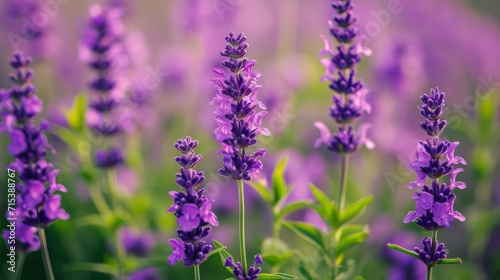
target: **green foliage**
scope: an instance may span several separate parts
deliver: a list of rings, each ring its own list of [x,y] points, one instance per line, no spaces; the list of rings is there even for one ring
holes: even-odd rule
[[[328,250],[324,241],[321,231],[314,226],[308,223],[302,222],[287,222],[282,223],[284,226],[299,236],[303,239],[316,247],[327,254]]]
[[[373,201],[373,197],[371,196],[367,196],[353,203],[348,205],[345,210],[341,213],[340,218],[340,225],[342,225],[360,216],[372,202]]]
[[[272,267],[280,266],[282,265],[293,256],[293,253],[285,242],[279,239],[273,238],[267,238],[262,242],[261,251],[260,251],[264,262]]]
[[[258,279],[272,280],[289,279],[299,279],[296,276],[284,273],[278,272],[276,273],[260,273]]]
[[[231,254],[225,250],[228,248],[221,243],[216,240],[213,240],[214,245],[216,249],[220,256],[221,262],[223,267],[232,275],[232,270],[230,267],[226,267],[224,266],[227,259],[227,258],[231,257],[232,258]],[[233,278],[228,278],[231,279]]]
[[[71,108],[66,112],[65,116],[69,126],[73,131],[80,133],[84,131],[85,127],[85,117],[87,106],[88,101],[87,100],[87,95],[83,93],[79,93],[76,97]]]

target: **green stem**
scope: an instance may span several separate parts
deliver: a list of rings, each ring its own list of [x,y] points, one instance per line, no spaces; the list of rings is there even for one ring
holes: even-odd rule
[[[107,175],[108,185],[109,189],[111,198],[111,202],[113,206],[113,210],[116,211],[122,212],[122,208],[120,202],[120,193],[116,183],[116,178],[114,170],[110,169],[107,171]]]
[[[96,185],[91,185],[89,188],[89,193],[92,201],[95,206],[100,214],[106,216],[111,212],[101,192]]]
[[[48,249],[45,233],[45,229],[43,228],[39,228],[39,234],[41,245],[42,257],[45,269],[47,279],[50,280],[55,280],[53,273],[49,254]]]
[[[241,262],[243,267],[244,273],[247,273],[247,261],[246,257],[245,240],[245,217],[244,208],[245,210],[244,203],[244,189],[243,182],[242,180],[238,180],[239,200],[239,238],[240,248]]]
[[[199,265],[194,265],[194,268],[195,280],[201,280],[200,268]]]
[[[116,253],[116,257],[118,268],[119,279],[124,279],[124,261],[126,258],[126,253],[121,244],[118,231],[116,231],[115,239]]]
[[[18,265],[17,269],[16,269],[14,274],[13,275],[12,279],[14,280],[18,280],[20,279],[25,259],[25,254],[24,254],[21,252],[19,252]]]
[[[339,213],[340,213],[344,210],[346,198],[346,186],[348,170],[349,159],[348,155],[345,154],[341,156],[341,174],[340,181],[339,198],[340,202],[339,203]]]
[[[435,250],[435,245],[437,238],[437,230],[433,230],[432,232],[431,241],[432,239],[431,248],[431,252],[434,252]],[[428,265],[430,266],[427,266],[427,271],[426,280],[432,280],[432,266]]]

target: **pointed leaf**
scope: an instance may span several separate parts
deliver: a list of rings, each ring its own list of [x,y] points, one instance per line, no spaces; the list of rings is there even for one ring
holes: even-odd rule
[[[283,207],[279,213],[276,218],[278,221],[282,219],[287,216],[287,215],[299,210],[306,208],[311,205],[312,201],[298,201],[287,204]]]
[[[288,160],[287,157],[283,157],[278,163],[275,168],[273,172],[272,179],[272,187],[274,195],[274,204],[276,205],[288,192],[284,176],[286,165]]]
[[[272,199],[271,195],[267,188],[263,185],[259,183],[255,182],[250,182],[250,186],[258,193],[267,204],[271,206],[273,202]]]
[[[216,240],[213,240],[214,246],[216,247],[216,251],[218,249],[223,249],[217,252],[219,253],[221,260],[222,264],[229,273],[233,275],[232,270],[230,267],[226,267],[224,266],[227,259],[227,258],[232,257],[229,253],[225,250],[226,246]],[[234,261],[234,258],[233,259]]]
[[[314,272],[308,270],[311,268],[302,260],[301,260],[299,264],[299,265],[298,269],[301,274],[304,278],[306,280],[314,280],[317,278],[314,276]]]
[[[372,196],[368,196],[363,198],[362,198],[346,207],[346,208],[341,214],[340,223],[341,225],[361,215],[372,202],[373,198]]]
[[[73,263],[67,264],[67,268],[68,270],[79,271],[89,271],[101,273],[111,275],[115,277],[119,277],[118,269],[108,264],[102,263],[89,263],[81,262],[79,263]]]
[[[288,260],[293,256],[293,252],[291,251],[286,251],[288,252],[280,253],[262,253],[261,255],[263,259],[264,262],[272,267],[284,264],[287,260]]]
[[[438,264],[461,264],[462,262],[463,261],[459,258],[454,258],[450,259],[446,258],[448,259],[443,259],[438,261]]]
[[[302,222],[290,222],[286,221],[288,222],[283,222],[283,225],[303,239],[308,242],[315,246],[324,252],[328,252],[324,243],[323,237],[321,232],[314,226],[310,224]]]
[[[414,251],[409,250],[405,248],[395,244],[388,243],[387,246],[392,249],[398,251],[415,258],[420,260],[418,253],[417,253]]]
[[[329,227],[332,227],[331,217],[332,205],[331,201],[329,199],[326,194],[325,194],[318,188],[314,185],[313,184],[309,184],[309,186],[314,196],[318,202],[317,206],[312,206],[312,209],[316,211],[318,214],[325,222]]]
[[[85,127],[85,117],[87,106],[87,95],[83,94],[84,93],[79,93],[75,98],[74,102],[72,106],[66,113],[66,117],[69,127],[78,132],[82,132]]]
[[[342,235],[337,246],[335,250],[336,250],[336,254],[338,255],[350,248],[365,241],[366,239],[369,235],[368,230],[363,230],[365,231],[355,233],[348,235]]]
[[[227,249],[227,248],[225,245],[224,247],[218,248],[215,249],[210,251],[207,255],[207,259],[208,258],[212,255],[223,251]]]
[[[275,280],[288,279],[298,279],[298,277],[293,275],[288,274],[279,272],[275,272],[277,273],[260,273],[258,278],[257,279]]]

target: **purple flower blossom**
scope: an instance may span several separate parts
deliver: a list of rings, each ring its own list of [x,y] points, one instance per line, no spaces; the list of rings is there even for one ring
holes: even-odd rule
[[[439,244],[437,240],[432,244],[431,238],[425,237],[423,241],[424,248],[415,247],[414,251],[418,254],[422,262],[428,266],[432,267],[436,265],[438,261],[442,259],[446,259],[447,255],[447,250],[445,250],[445,244],[441,243]]]
[[[257,174],[262,167],[262,162],[257,158],[265,155],[265,150],[260,149],[252,154],[248,154],[246,149],[257,144],[256,136],[260,134],[270,136],[269,130],[261,126],[263,118],[267,113],[265,105],[257,99],[257,92],[261,86],[257,84],[261,74],[252,70],[256,62],[245,57],[247,47],[246,38],[243,33],[236,34],[231,32],[225,38],[228,43],[220,55],[228,58],[220,63],[231,72],[228,77],[222,68],[213,68],[218,77],[211,80],[217,91],[216,95],[210,103],[212,106],[216,102],[218,106],[215,111],[215,119],[218,126],[212,133],[217,141],[221,143],[223,148],[219,152],[224,154],[223,167],[219,170],[219,174],[237,180],[250,180],[253,174]],[[256,111],[257,107],[263,111]]]
[[[130,254],[141,257],[145,257],[149,256],[154,245],[154,241],[152,236],[147,233],[143,233],[134,231],[129,228],[121,228],[119,234],[120,242],[127,253]]]
[[[457,219],[460,221],[464,221],[465,219],[460,212],[453,210],[453,205],[456,197],[452,192],[452,188],[448,187],[444,183],[440,185],[437,181],[433,180],[432,183],[432,187],[425,185],[422,187],[420,192],[415,193],[413,197],[416,203],[416,211],[410,211],[403,221],[407,223],[417,220],[416,224],[421,227],[427,230],[435,230],[444,227],[449,227],[452,220]]]
[[[333,20],[329,21],[330,28],[330,32],[337,41],[338,45],[334,49],[329,39],[325,36],[321,36],[325,44],[325,48],[320,51],[318,56],[328,56],[321,59],[321,63],[325,66],[326,72],[320,81],[329,81],[329,88],[338,93],[332,97],[333,104],[330,108],[330,115],[340,127],[338,133],[331,133],[325,124],[316,121],[315,125],[320,131],[320,137],[316,142],[315,146],[318,147],[323,143],[327,145],[329,151],[339,154],[348,154],[354,152],[361,146],[365,144],[370,149],[374,147],[373,142],[366,137],[366,132],[370,125],[362,125],[357,133],[349,124],[353,121],[360,118],[366,113],[370,113],[371,107],[365,100],[368,92],[363,86],[362,82],[356,79],[356,66],[360,61],[362,55],[370,55],[370,50],[363,48],[358,37],[359,31],[352,25],[357,21],[352,12],[353,6],[350,0],[345,1],[334,1],[332,6],[336,13]]]
[[[243,270],[242,264],[239,262],[235,263],[232,259],[232,257],[228,257],[224,265],[226,267],[232,267],[233,269],[233,275],[239,280],[253,280],[258,279],[258,277],[261,271],[261,268],[256,266],[263,263],[262,257],[258,254],[256,255],[255,256],[255,260],[248,270],[248,272],[244,271]]]
[[[57,191],[66,192],[66,188],[62,185],[55,182],[59,170],[52,170],[52,164],[45,162],[45,156],[48,149],[52,150],[43,132],[51,127],[44,120],[38,126],[33,119],[42,111],[42,103],[35,94],[36,89],[31,82],[34,74],[33,70],[28,68],[31,60],[26,54],[19,52],[14,54],[10,64],[15,72],[10,77],[14,85],[6,90],[0,90],[0,113],[2,120],[0,124],[0,133],[7,133],[11,141],[6,149],[16,159],[7,168],[17,171],[20,181],[16,185],[16,209],[7,213],[8,217],[17,217],[16,236],[21,250],[28,251],[38,250],[40,243],[36,235],[37,227],[45,228],[58,219],[65,220],[70,217],[60,206],[61,196],[53,194]]]
[[[15,244],[13,244],[16,249],[20,251],[27,252],[38,251],[40,248],[40,240],[37,234],[39,228],[31,226],[25,224],[21,222],[22,223],[16,223],[15,236],[11,237],[11,233],[8,229],[3,231],[3,236],[7,243],[7,244],[11,244],[8,241],[15,238]]]
[[[212,226],[218,226],[218,221],[216,216],[211,210],[211,205],[214,201],[208,199],[205,194],[205,190],[198,187],[204,180],[203,172],[198,172],[192,168],[202,159],[202,155],[196,155],[194,151],[198,144],[198,141],[192,140],[189,136],[184,139],[179,139],[174,145],[176,149],[180,151],[183,155],[175,157],[175,161],[181,166],[180,173],[176,174],[177,179],[176,182],[185,192],[180,191],[178,192],[172,191],[168,193],[174,199],[174,204],[168,208],[168,212],[173,212],[178,219],[179,228],[176,232],[179,239],[175,238],[169,240],[170,245],[174,248],[173,253],[169,256],[168,261],[170,265],[174,265],[178,261],[182,261],[185,266],[197,265],[203,262],[213,247],[203,240],[210,232]]]
[[[122,38],[124,33],[124,29],[121,20],[123,10],[115,7],[103,8],[96,4],[90,7],[88,25],[85,30],[80,49],[80,54],[81,58],[97,75],[89,84],[90,89],[95,93],[95,97],[91,99],[87,122],[89,126],[96,134],[108,137],[116,135],[122,132],[128,120],[128,116],[119,109],[122,103],[124,89],[120,82],[119,75],[127,63],[126,56],[123,49]],[[95,153],[94,158],[95,164],[100,168],[112,168],[123,162],[123,157],[120,151],[117,147],[111,147],[106,151],[99,150]]]
[[[129,280],[159,280],[163,279],[158,273],[157,269],[153,267],[145,267],[147,268],[142,268],[130,274],[126,279]]]
[[[436,230],[442,228],[448,228],[453,220],[465,221],[465,217],[459,212],[454,210],[453,207],[456,197],[452,192],[454,188],[465,189],[465,183],[456,181],[456,175],[464,169],[460,168],[454,168],[453,165],[460,164],[466,164],[464,159],[454,154],[456,148],[460,142],[440,141],[439,135],[447,122],[441,119],[444,111],[445,99],[445,94],[437,88],[432,88],[430,94],[423,94],[420,100],[424,103],[420,109],[420,113],[427,119],[421,123],[421,128],[433,138],[418,142],[415,152],[416,159],[410,163],[410,168],[416,172],[417,180],[410,183],[407,187],[411,189],[417,186],[421,189],[413,197],[416,203],[416,210],[409,212],[403,221],[407,223],[415,221],[417,225],[427,230]],[[449,186],[445,183],[440,184],[438,181],[441,177],[450,175],[450,181]],[[425,184],[428,177],[433,181],[431,185]],[[434,126],[429,130],[427,127]]]

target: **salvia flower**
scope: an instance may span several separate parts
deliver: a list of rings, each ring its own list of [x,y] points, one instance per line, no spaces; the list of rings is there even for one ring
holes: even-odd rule
[[[251,265],[247,272],[243,270],[242,264],[240,262],[234,263],[232,257],[228,257],[224,265],[226,267],[231,267],[233,270],[233,275],[239,280],[253,280],[258,279],[259,275],[261,271],[261,267],[256,267],[264,262],[262,258],[258,253],[255,257],[254,263]]]
[[[231,32],[225,37],[227,44],[221,55],[227,58],[220,63],[230,72],[228,76],[222,68],[213,68],[218,77],[211,80],[217,92],[210,104],[218,104],[215,113],[215,119],[218,126],[213,132],[215,139],[223,145],[220,153],[224,154],[223,167],[219,170],[219,174],[237,180],[250,180],[253,173],[257,174],[262,167],[262,162],[257,158],[265,156],[265,150],[261,149],[249,154],[246,149],[257,144],[256,136],[260,134],[270,136],[269,130],[261,125],[263,118],[267,113],[265,105],[257,99],[257,92],[261,86],[257,84],[261,74],[252,70],[257,61],[245,58],[247,46],[246,38],[243,33],[236,34]]]
[[[168,212],[173,212],[178,219],[178,224],[179,228],[176,232],[178,238],[169,239],[169,243],[174,249],[173,253],[169,256],[168,261],[170,265],[174,265],[178,261],[182,261],[185,266],[199,265],[207,258],[207,254],[212,250],[212,246],[203,240],[210,232],[212,226],[218,226],[218,221],[216,216],[211,210],[211,204],[215,201],[207,199],[204,189],[198,188],[204,179],[204,173],[193,169],[203,157],[200,155],[196,155],[194,151],[199,142],[187,137],[184,139],[179,139],[174,145],[176,149],[180,151],[183,155],[175,157],[175,161],[181,166],[180,173],[176,174],[177,179],[176,182],[183,190],[178,192],[173,191],[168,194],[173,198],[174,203],[168,210]]]
[[[459,156],[455,156],[455,150],[460,142],[451,142],[447,140],[443,141],[439,139],[439,135],[447,123],[446,120],[442,120],[442,115],[444,111],[445,99],[445,94],[437,88],[432,88],[429,94],[422,95],[421,99],[423,103],[420,112],[427,119],[421,123],[421,127],[431,138],[424,141],[420,141],[415,149],[415,159],[410,164],[410,168],[416,172],[417,176],[417,180],[410,183],[407,188],[411,188],[419,187],[420,191],[416,192],[413,197],[416,203],[416,207],[415,211],[410,211],[403,221],[407,223],[415,221],[418,226],[430,231],[449,227],[451,222],[456,219],[460,221],[464,221],[465,217],[453,208],[456,197],[453,191],[456,188],[463,189],[466,187],[465,183],[456,180],[456,175],[464,170],[461,168],[453,168],[457,164],[466,164],[465,160]],[[450,184],[439,183],[439,178],[450,175]],[[431,184],[426,185],[427,178],[431,179]]]
[[[45,160],[47,150],[52,150],[43,132],[51,127],[44,120],[38,125],[34,122],[35,117],[42,111],[43,105],[36,95],[36,88],[31,82],[34,74],[33,70],[28,68],[32,58],[21,52],[13,54],[10,65],[15,71],[10,77],[14,85],[6,90],[0,90],[0,112],[2,120],[0,124],[0,133],[7,133],[11,141],[6,149],[16,159],[7,167],[16,171],[20,180],[16,185],[16,210],[7,212],[7,218],[17,217],[20,222],[16,228],[20,249],[28,251],[38,250],[40,242],[36,234],[38,228],[46,228],[57,219],[65,220],[70,217],[60,206],[61,196],[53,194],[58,191],[66,193],[66,189],[63,185],[55,183],[59,170],[54,170],[52,165]]]
[[[333,103],[330,109],[330,115],[338,125],[339,131],[332,134],[329,130],[326,125],[320,122],[316,122],[315,125],[320,131],[321,136],[316,142],[315,146],[317,147],[324,143],[329,150],[337,154],[349,154],[354,152],[364,144],[371,150],[374,146],[373,142],[366,137],[366,132],[370,125],[362,125],[357,132],[350,124],[372,110],[366,101],[366,97],[368,90],[364,88],[363,83],[356,78],[356,66],[361,60],[362,55],[370,55],[370,50],[362,48],[359,38],[359,30],[353,26],[356,21],[356,17],[352,13],[354,7],[350,0],[337,0],[333,2],[332,6],[336,14],[329,22],[331,35],[336,39],[338,45],[334,48],[329,39],[325,36],[321,36],[325,44],[325,48],[319,52],[318,56],[327,56],[321,59],[321,61],[327,71],[321,80],[330,82],[329,88],[336,93],[332,99]]]
[[[127,116],[123,115],[125,110],[119,110],[122,103],[124,92],[123,83],[120,83],[120,74],[127,63],[123,48],[122,39],[124,32],[124,28],[121,21],[122,13],[122,9],[113,7],[109,8],[104,8],[96,4],[90,7],[89,14],[88,25],[85,30],[80,49],[80,55],[83,61],[96,73],[96,77],[90,82],[89,86],[95,96],[91,99],[89,112],[87,117],[87,121],[91,129],[97,134],[106,137],[111,137],[123,132]],[[113,146],[105,150],[99,150],[95,152],[94,159],[96,166],[103,169],[115,167],[124,161],[123,155],[118,147]]]

